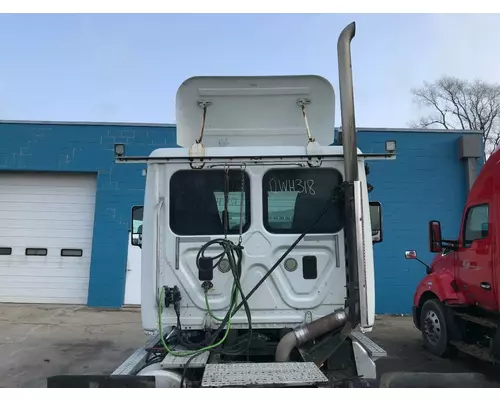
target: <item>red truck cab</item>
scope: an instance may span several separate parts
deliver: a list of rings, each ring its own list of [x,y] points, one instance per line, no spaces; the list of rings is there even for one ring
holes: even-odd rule
[[[413,316],[415,325],[422,333],[425,346],[435,354],[441,356],[445,355],[455,348],[463,349],[473,346],[489,354],[489,359],[498,358],[490,353],[493,348],[500,348],[496,342],[497,331],[500,321],[499,305],[500,285],[500,272],[497,267],[500,263],[500,237],[499,224],[493,221],[500,221],[500,151],[495,151],[487,160],[469,192],[463,212],[460,230],[457,238],[453,240],[442,240],[440,221],[429,221],[429,243],[430,251],[437,254],[430,265],[426,267],[428,272],[418,285],[414,295]],[[415,251],[407,251],[404,256],[408,259],[415,259],[424,264],[417,257]]]

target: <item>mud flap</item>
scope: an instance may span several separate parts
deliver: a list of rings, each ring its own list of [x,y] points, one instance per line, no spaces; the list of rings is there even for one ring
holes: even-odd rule
[[[477,373],[437,373],[415,372],[395,372],[391,373],[386,373],[381,376],[379,387],[384,388],[475,388],[494,387],[488,381],[484,375]]]
[[[47,388],[155,388],[155,376],[119,375],[60,375],[47,378]]]

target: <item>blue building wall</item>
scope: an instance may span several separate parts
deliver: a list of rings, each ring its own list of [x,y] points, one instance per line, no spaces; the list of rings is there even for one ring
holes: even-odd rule
[[[143,203],[145,179],[141,172],[145,166],[141,164],[125,164],[115,165],[114,160],[114,143],[126,143],[127,155],[149,155],[154,148],[176,146],[175,127],[157,126],[86,125],[60,124],[0,123],[0,170],[26,171],[97,172],[97,187],[88,302],[88,306],[111,307],[119,307],[123,305],[126,269],[126,263],[131,206]]]
[[[414,291],[418,283],[425,275],[425,267],[414,260],[406,260],[403,253],[407,250],[416,250],[420,258],[427,263],[431,262],[435,254],[428,252],[428,220],[441,220],[444,238],[454,239],[458,237],[463,207],[467,196],[465,164],[459,159],[458,142],[460,136],[471,133],[395,130],[360,130],[358,137],[358,147],[365,153],[381,153],[385,151],[385,140],[395,140],[397,145],[397,159],[390,161],[369,161],[370,171],[367,181],[375,187],[370,194],[370,200],[382,202],[384,242],[374,245],[376,289],[376,313],[381,314],[389,313],[402,314],[411,313]]]
[[[126,143],[127,155],[148,155],[154,148],[176,146],[175,126],[91,124],[0,123],[0,170],[80,172],[97,173],[97,192],[88,305],[102,307],[119,307],[123,305],[125,282],[129,224],[131,206],[143,203],[145,179],[142,174],[143,164],[114,164],[113,151],[115,143]],[[431,262],[432,256],[427,249],[427,220],[438,219],[442,221],[443,235],[456,238],[462,209],[466,197],[465,168],[458,158],[457,140],[463,133],[359,130],[358,145],[363,152],[384,152],[385,140],[397,140],[397,161],[370,161],[369,181],[375,188],[370,197],[383,203],[384,241],[375,246],[376,291],[377,313],[410,313],[413,293],[418,282],[424,275],[424,268],[417,262],[404,260],[404,250],[415,249],[424,261]]]

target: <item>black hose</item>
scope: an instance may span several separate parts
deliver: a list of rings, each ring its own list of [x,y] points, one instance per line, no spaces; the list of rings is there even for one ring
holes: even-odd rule
[[[242,269],[241,267],[242,259],[242,252],[243,248],[240,244],[236,245],[229,240],[218,238],[205,243],[200,249],[197,255],[196,263],[199,268],[201,257],[212,259],[214,269],[218,266],[226,254],[228,260],[235,284],[237,290],[231,294],[230,304],[235,304],[238,291],[245,303],[245,310],[249,326],[249,332],[252,332],[251,319],[251,312],[245,297],[240,281]],[[188,350],[194,350],[213,345],[231,317],[231,306],[218,329],[208,338],[199,342],[195,343],[186,338],[181,334],[179,338],[180,344]],[[204,256],[207,249],[217,244],[222,247],[223,251],[212,257]],[[248,342],[248,352],[252,343]]]
[[[249,338],[247,346],[247,361],[249,361],[249,355],[251,343],[252,331],[251,315],[251,311],[242,288],[241,285],[240,278],[242,274],[242,270],[241,265],[243,256],[242,252],[243,248],[240,243],[236,246],[233,246],[231,242],[231,249],[234,249],[237,253],[237,261],[234,260],[234,254],[232,250],[228,254],[228,259],[230,256],[233,260],[229,260],[230,265],[236,265],[237,267],[236,274],[232,268],[235,283],[238,290],[241,295],[245,310],[248,322],[248,326]]]
[[[182,389],[184,386],[184,384],[185,378],[189,364],[192,363],[190,362],[200,354],[198,353],[199,354],[195,354],[190,357],[185,364],[184,367],[181,379],[180,386]]]
[[[243,248],[240,243],[236,245],[228,239],[220,239],[218,238],[205,243],[200,249],[197,255],[196,262],[199,269],[200,261],[200,257],[209,258],[213,261],[217,261],[213,265],[213,270],[217,267],[225,256],[227,257],[236,287],[237,291],[235,294],[235,298],[231,298],[231,304],[234,304],[237,292],[239,292],[243,302],[240,304],[244,306],[249,326],[249,332],[252,333],[251,316],[251,311],[242,288],[240,280],[241,278],[242,269],[241,265],[243,256]],[[210,338],[197,344],[198,348],[207,346],[213,344],[226,325],[234,313],[231,313],[231,306],[217,330]],[[205,251],[214,245],[218,245],[222,247],[223,251],[212,257],[205,257]],[[193,349],[192,343],[182,343],[188,345],[187,349]],[[248,351],[251,344],[249,340]]]

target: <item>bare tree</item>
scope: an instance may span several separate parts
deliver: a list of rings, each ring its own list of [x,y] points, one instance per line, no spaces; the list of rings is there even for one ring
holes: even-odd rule
[[[485,145],[485,153],[486,157],[500,142],[500,84],[491,84],[478,80],[472,82],[452,77],[445,76],[433,83],[424,82],[423,87],[411,90],[415,101],[423,107],[431,110],[428,116],[422,118],[417,122],[412,124],[413,127],[424,128],[439,127],[447,129],[469,129],[483,132],[483,138]]]

